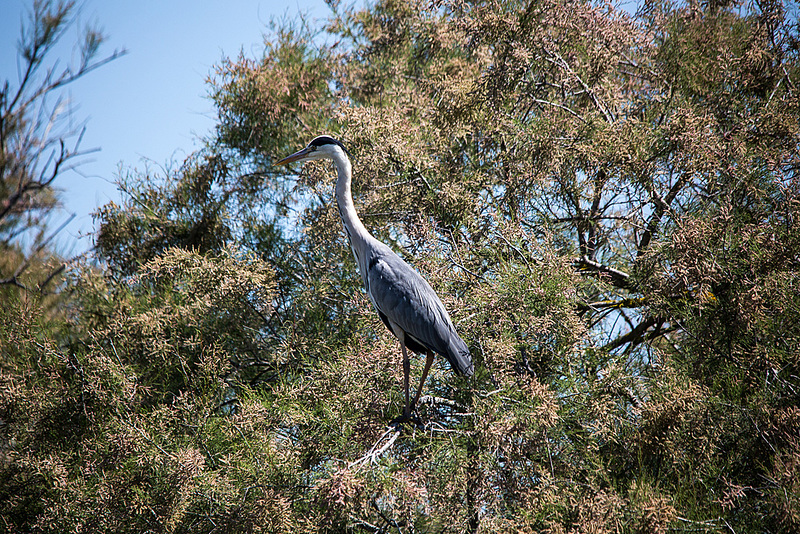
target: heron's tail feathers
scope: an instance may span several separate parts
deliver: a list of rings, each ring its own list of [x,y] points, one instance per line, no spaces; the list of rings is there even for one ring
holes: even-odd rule
[[[448,351],[447,358],[456,374],[464,375],[468,377],[472,376],[474,372],[474,367],[470,353],[466,344],[459,336],[455,335],[450,341]]]

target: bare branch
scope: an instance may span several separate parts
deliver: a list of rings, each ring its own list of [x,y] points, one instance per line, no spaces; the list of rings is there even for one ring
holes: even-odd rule
[[[0,280],[0,285],[10,285],[15,286],[27,291],[31,290],[30,288],[18,280],[17,276],[11,276]]]
[[[582,311],[586,311],[590,310],[597,311],[609,310],[627,308],[638,308],[644,305],[647,300],[643,297],[638,297],[636,298],[610,299],[601,301],[597,301],[586,304],[580,304],[578,308]]]
[[[583,256],[575,260],[574,263],[579,272],[603,277],[609,281],[613,285],[621,289],[632,290],[633,288],[631,283],[629,274],[614,268],[607,266]]]
[[[66,268],[66,263],[61,263],[58,267],[53,270],[38,286],[38,291],[43,292],[44,290],[54,278],[62,273]]]
[[[553,50],[549,50],[548,53],[553,57],[545,57],[546,60],[561,67],[573,78],[580,84],[589,96],[595,106],[603,115],[606,121],[610,124],[614,124],[615,121],[612,114],[607,109],[596,94],[592,90],[589,85],[584,82],[582,78],[575,73],[564,58],[557,52]]]
[[[594,180],[593,201],[588,214],[587,218],[584,223],[589,227],[586,230],[588,234],[586,241],[586,253],[590,259],[594,259],[597,247],[598,228],[599,224],[595,221],[600,214],[600,204],[604,188],[608,178],[607,173],[601,168],[596,174]]]
[[[643,341],[645,338],[645,334],[648,329],[660,323],[663,323],[663,319],[656,317],[650,317],[643,320],[627,333],[616,338],[602,347],[606,351],[611,351],[619,347],[629,343],[637,343]]]
[[[652,239],[657,232],[662,218],[683,187],[687,184],[690,176],[686,173],[682,173],[670,189],[666,197],[662,199],[654,189],[651,193],[655,208],[648,222],[645,230],[639,242],[638,247],[637,257],[641,257],[647,249]]]
[[[533,97],[532,101],[538,104],[543,105],[552,106],[567,112],[573,116],[578,119],[583,123],[586,123],[586,119],[585,119],[578,113],[567,106],[554,102]]]
[[[348,464],[348,469],[354,468],[359,468],[368,463],[374,464],[384,453],[392,447],[402,432],[401,426],[390,426],[366,454],[360,458]]]

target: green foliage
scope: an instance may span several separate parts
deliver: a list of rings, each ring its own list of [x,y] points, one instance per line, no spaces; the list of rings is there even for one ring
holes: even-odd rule
[[[225,161],[215,156],[189,158],[181,169],[160,180],[145,174],[130,175],[119,182],[120,189],[126,194],[126,204],[119,206],[112,202],[100,209],[96,216],[102,226],[96,242],[99,255],[124,276],[133,274],[145,263],[172,247],[176,246],[203,252],[218,252],[231,238],[231,231],[225,217],[226,202],[231,192],[224,189],[224,182],[229,172]]]
[[[2,310],[4,354],[0,390],[0,478],[15,481],[0,489],[0,520],[19,531],[328,532],[793,532],[800,523],[798,468],[800,300],[798,33],[796,5],[644,2],[636,14],[593,2],[401,2],[385,0],[360,8],[335,5],[326,26],[274,24],[262,57],[225,59],[209,82],[220,123],[208,145],[176,169],[132,171],[120,182],[126,200],[98,212],[97,250],[103,269],[77,268],[68,279],[71,298],[55,321],[37,299],[10,298]],[[337,216],[329,165],[308,164],[296,175],[269,165],[325,130],[341,137],[354,155],[354,199],[367,228],[409,260],[439,292],[477,365],[474,378],[459,378],[440,360],[434,364],[419,407],[420,427],[386,428],[403,404],[399,348],[365,297]]]

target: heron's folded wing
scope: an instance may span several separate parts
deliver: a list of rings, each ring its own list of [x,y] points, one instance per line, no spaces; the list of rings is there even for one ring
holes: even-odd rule
[[[368,266],[368,293],[379,312],[385,316],[389,322],[398,326],[408,335],[425,347],[449,358],[448,350],[450,343],[450,338],[456,334],[442,302],[431,287],[414,269],[393,253],[385,253],[371,257]]]

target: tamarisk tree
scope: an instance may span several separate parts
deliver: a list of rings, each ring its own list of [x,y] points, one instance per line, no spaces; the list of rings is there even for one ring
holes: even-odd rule
[[[360,7],[330,2],[331,16],[319,27],[305,19],[273,24],[261,55],[226,58],[208,79],[219,122],[202,151],[160,174],[132,171],[120,180],[125,199],[99,210],[97,251],[106,268],[74,272],[72,316],[62,331],[34,344],[35,325],[13,329],[18,348],[1,391],[5,439],[13,453],[2,469],[23,481],[0,509],[4,522],[32,530],[356,532],[792,532],[799,527],[800,239],[800,118],[797,5],[777,2],[641,3],[634,12],[609,3],[554,1],[380,1]],[[434,364],[419,406],[421,426],[387,427],[403,406],[402,370],[397,347],[365,297],[336,209],[333,168],[312,162],[293,173],[271,164],[323,132],[339,137],[354,157],[353,196],[365,226],[422,272],[441,296],[476,363],[472,379],[455,377],[442,362]],[[66,431],[48,427],[54,413],[70,415]]]

